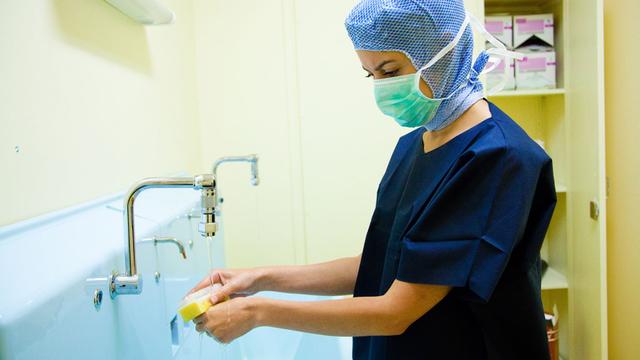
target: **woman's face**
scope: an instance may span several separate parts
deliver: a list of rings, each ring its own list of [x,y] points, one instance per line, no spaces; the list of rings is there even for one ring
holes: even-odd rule
[[[363,68],[367,73],[366,77],[372,77],[375,79],[382,79],[411,74],[416,73],[416,69],[406,55],[400,52],[392,51],[377,51],[355,50],[361,62]],[[432,98],[433,93],[422,77],[420,80],[420,89],[425,96]]]

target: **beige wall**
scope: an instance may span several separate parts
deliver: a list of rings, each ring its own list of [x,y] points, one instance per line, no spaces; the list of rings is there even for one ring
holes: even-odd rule
[[[261,185],[252,189],[248,183],[248,169],[242,165],[231,165],[221,171],[219,178],[220,191],[224,198],[224,219],[227,259],[230,266],[252,266],[264,264],[312,262],[357,254],[361,249],[375,201],[376,188],[399,135],[405,132],[380,114],[373,101],[371,80],[365,77],[343,26],[344,18],[355,2],[274,0],[242,2],[198,0],[196,6],[199,111],[202,123],[205,166],[220,155],[235,155],[255,152],[260,155]]]
[[[637,63],[640,58],[640,32],[638,28],[638,14],[640,14],[640,3],[636,0],[605,0],[606,117],[607,166],[610,188],[607,206],[608,272],[609,358],[615,360],[640,359],[640,285],[639,277],[640,273],[640,189],[639,185],[640,173],[640,99],[638,88],[640,81],[640,70]]]
[[[196,0],[196,21],[199,110],[203,132],[203,162],[206,167],[218,156],[257,152],[260,156],[262,184],[257,188],[249,187],[247,166],[233,165],[222,170],[219,177],[220,192],[224,195],[224,219],[227,259],[230,266],[253,266],[263,264],[313,262],[357,254],[361,249],[375,202],[376,189],[398,137],[406,131],[379,113],[373,98],[371,80],[365,78],[343,24],[346,16],[356,1],[315,1],[281,0],[248,1]],[[481,2],[470,1],[472,11],[482,15]]]
[[[193,5],[191,1],[179,0],[165,1],[176,13],[179,22],[172,26],[146,27],[135,23],[102,0],[31,0],[29,1],[0,1],[0,172],[0,197],[4,203],[0,210],[0,226],[124,189],[140,177],[197,170],[200,160],[195,91]]]
[[[196,27],[199,111],[201,119],[202,165],[208,168],[217,157],[232,155],[260,154],[260,187],[252,187],[249,182],[249,166],[245,164],[226,164],[218,172],[218,189],[224,200],[222,221],[225,228],[225,247],[228,264],[232,266],[250,266],[293,262],[300,256],[298,243],[302,238],[294,236],[294,225],[292,167],[288,102],[288,77],[295,75],[289,68],[291,61],[287,58],[284,35],[283,5],[281,1],[252,1],[196,0]]]
[[[26,2],[4,2],[0,4],[0,33],[9,35],[0,38],[0,72],[2,105],[0,109],[0,162],[6,175],[0,178],[0,194],[8,205],[0,208],[0,226],[121,190],[138,178],[184,171],[203,171],[219,156],[259,153],[262,183],[257,189],[249,186],[247,165],[234,164],[220,169],[219,190],[224,199],[224,223],[229,265],[236,266],[316,261],[357,253],[361,248],[375,199],[375,190],[398,136],[405,132],[380,114],[373,101],[370,79],[365,79],[342,23],[356,0],[316,2],[289,0],[242,1],[206,0],[165,0],[178,16],[175,25],[154,27],[138,25],[101,0],[37,0]]]

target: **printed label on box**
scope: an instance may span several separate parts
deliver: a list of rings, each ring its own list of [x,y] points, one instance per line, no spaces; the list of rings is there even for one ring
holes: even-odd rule
[[[529,20],[521,18],[517,19],[518,27],[518,34],[533,34],[540,33],[544,32],[545,27],[544,20]]]
[[[514,27],[513,36],[513,46],[516,48],[523,46],[530,41],[530,45],[535,44],[553,46],[554,44],[554,15],[550,13],[548,14],[522,15],[515,16],[513,22]]]
[[[485,26],[486,30],[490,33],[497,39],[504,44],[508,49],[513,47],[513,16],[486,16],[485,19]]]
[[[542,57],[538,58],[532,58],[526,57],[522,60],[518,60],[520,61],[520,70],[523,72],[542,72],[546,71],[546,58]]]
[[[485,27],[487,31],[493,35],[501,35],[504,33],[504,29],[503,22],[501,21],[489,21],[485,22]]]
[[[517,60],[515,75],[516,81],[516,88],[521,89],[529,89],[552,88],[556,88],[556,61],[555,52],[549,48],[539,47],[529,47],[519,50],[527,55],[521,60]]]
[[[509,69],[505,75],[505,60],[501,59],[499,63],[494,69],[487,73],[486,78],[486,82],[487,88],[492,88],[498,85],[504,80],[505,76],[507,77],[506,81],[502,90],[515,90],[515,75],[514,71],[515,65],[514,60],[509,59]],[[491,64],[487,64],[487,67],[492,66]]]
[[[505,62],[503,58],[494,69],[489,72],[491,74],[503,74],[505,70]],[[516,66],[514,65],[512,61],[510,67],[513,68]],[[488,66],[490,66],[489,63]]]

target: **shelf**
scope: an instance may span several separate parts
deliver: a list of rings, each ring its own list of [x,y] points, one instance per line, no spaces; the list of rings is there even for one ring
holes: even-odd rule
[[[485,9],[486,14],[494,15],[495,14],[528,14],[549,12],[549,8],[551,8],[556,4],[558,0],[485,0]]]
[[[566,193],[567,191],[567,187],[565,185],[559,184],[557,184],[555,185],[556,193]]]
[[[542,290],[568,289],[568,283],[566,277],[562,274],[553,268],[549,267],[546,271],[543,277],[542,282]]]
[[[485,0],[485,6],[489,7],[492,6],[510,5],[512,6],[526,4],[532,4],[538,6],[542,5],[543,4],[550,3],[554,0]]]
[[[496,94],[489,96],[492,97],[515,97],[538,96],[546,96],[565,95],[565,89],[561,88],[559,89],[544,89],[522,90],[513,90],[503,91]]]

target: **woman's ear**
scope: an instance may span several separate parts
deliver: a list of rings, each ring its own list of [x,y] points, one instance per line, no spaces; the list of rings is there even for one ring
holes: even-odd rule
[[[433,92],[429,86],[421,75],[418,76],[420,76],[419,87],[420,91],[427,97],[431,99],[435,98],[434,97]]]

